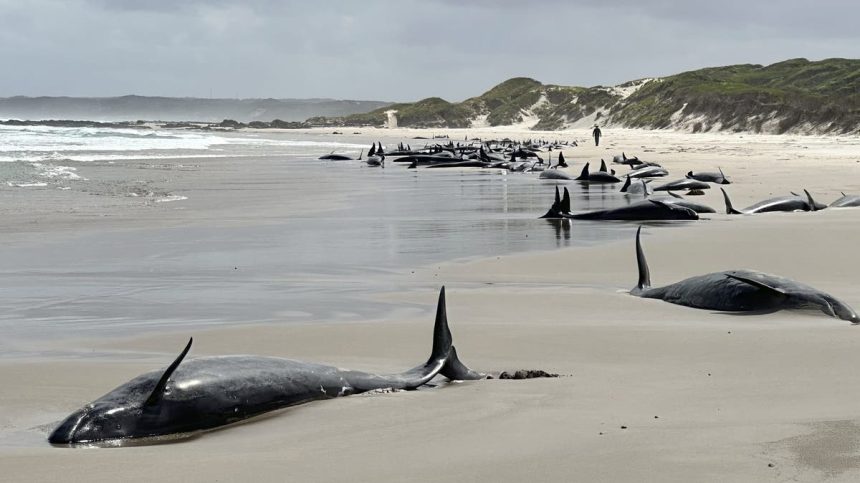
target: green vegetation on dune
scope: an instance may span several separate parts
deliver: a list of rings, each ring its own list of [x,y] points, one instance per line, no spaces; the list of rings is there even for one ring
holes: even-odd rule
[[[701,120],[693,125],[693,130],[730,129],[735,131],[770,132],[782,133],[797,128],[811,127],[823,132],[844,133],[857,132],[860,127],[860,60],[832,59],[814,62],[803,59],[794,59],[767,66],[741,65],[702,69],[670,76],[647,84],[622,102],[615,105],[609,114],[613,122],[630,127],[663,128],[673,126],[673,114],[680,118]]]
[[[694,131],[723,130],[782,133],[794,130],[803,132],[860,133],[860,60],[830,59],[815,62],[804,59],[792,59],[767,66],[748,64],[706,68],[653,80],[630,81],[614,88],[545,85],[531,78],[520,77],[507,80],[482,94],[459,103],[451,103],[439,98],[430,98],[414,103],[395,104],[363,114],[356,114],[342,118],[318,118],[308,122],[323,125],[362,125],[383,126],[387,119],[386,111],[396,109],[399,127],[469,127],[473,119],[484,117],[490,126],[517,124],[527,115],[539,119],[533,129],[556,130],[593,115],[599,122],[628,127],[689,129]],[[626,89],[631,93],[626,99],[619,94]]]

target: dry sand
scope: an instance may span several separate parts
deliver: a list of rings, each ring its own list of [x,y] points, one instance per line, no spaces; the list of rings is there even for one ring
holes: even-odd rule
[[[426,282],[426,291],[380,293],[385,300],[426,303],[426,316],[400,322],[246,327],[149,335],[120,340],[90,339],[54,343],[85,350],[118,349],[153,356],[128,360],[1,360],[0,365],[0,464],[4,481],[240,481],[809,481],[857,481],[860,476],[860,384],[860,328],[819,313],[795,312],[738,316],[686,308],[627,295],[636,278],[632,238],[635,227],[630,224],[630,240],[589,248],[576,248],[437,265],[417,272]],[[437,282],[448,284],[448,316],[461,359],[481,371],[539,368],[564,375],[557,379],[464,382],[422,391],[366,395],[312,403],[178,444],[112,449],[71,450],[50,448],[43,439],[56,420],[135,375],[167,363],[190,334],[196,339],[193,355],[250,353],[322,361],[350,368],[391,372],[411,367],[428,353]],[[733,217],[721,214],[680,229],[646,228],[644,242],[655,286],[714,270],[750,268],[796,278],[860,307],[859,209]],[[860,193],[860,138],[710,135],[604,130],[606,147],[585,144],[564,153],[574,172],[588,161],[622,151],[664,163],[675,179],[688,170],[713,170],[718,164],[737,183],[728,187],[738,207],[768,196],[806,188],[822,202],[831,202],[841,191]],[[412,136],[412,130],[365,132],[386,142]],[[697,200],[723,209],[718,189]],[[534,132],[468,132],[472,135],[534,136]],[[547,138],[587,137],[585,132],[545,134]],[[448,131],[455,140],[465,131]]]

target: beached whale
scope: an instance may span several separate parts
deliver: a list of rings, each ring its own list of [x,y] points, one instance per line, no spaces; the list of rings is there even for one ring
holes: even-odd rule
[[[687,190],[695,190],[710,189],[710,185],[704,182],[692,179],[682,179],[669,182],[653,188],[654,191]]]
[[[613,174],[606,171],[605,162],[602,166],[603,170],[595,172],[589,172],[589,163],[587,163],[583,168],[579,177],[575,178],[578,181],[586,181],[590,183],[617,183],[622,181]]]
[[[802,309],[811,308],[818,309],[830,316],[860,324],[860,316],[849,306],[831,295],[806,285],[786,278],[751,270],[734,270],[718,272],[692,277],[670,285],[656,288],[651,287],[650,271],[640,241],[641,227],[638,228],[636,238],[636,252],[639,276],[638,284],[629,293],[644,298],[653,298],[680,305],[703,309],[725,311],[770,311],[786,309]]]
[[[702,172],[694,173],[693,171],[689,171],[686,175],[686,178],[700,181],[705,182],[709,182],[719,184],[732,184],[725,176],[720,168],[718,168],[719,172],[718,173],[712,172]]]
[[[661,200],[649,199],[633,203],[623,207],[575,214],[571,212],[571,205],[569,193],[565,186],[564,195],[560,199],[558,187],[556,188],[555,200],[549,210],[539,218],[554,219],[615,220],[628,221],[661,220],[699,220],[698,214],[693,210],[674,203],[668,203]]]
[[[655,198],[663,202],[678,205],[690,209],[700,214],[706,213],[716,213],[716,210],[709,206],[687,200],[677,194],[670,191],[666,191],[671,197],[667,197]]]
[[[842,197],[836,200],[829,205],[831,207],[860,207],[860,196],[856,195],[846,195],[844,192]]]
[[[623,151],[621,156],[615,155],[612,162],[616,164],[622,164],[630,166],[631,168],[639,165],[644,163],[638,159],[638,157],[627,158],[625,153]]]
[[[629,174],[626,179],[624,184],[620,190],[620,192],[630,195],[647,195],[652,193],[653,191],[648,185],[652,180],[638,179],[634,184],[631,180]]]
[[[350,160],[355,159],[347,155],[339,154],[335,154],[333,151],[332,153],[318,157],[319,160],[339,161]],[[363,153],[363,149],[362,149],[359,156],[356,160],[361,160]]]
[[[565,172],[557,169],[548,169],[541,172],[538,179],[559,180],[564,180],[566,181],[574,179]]]
[[[668,171],[662,167],[656,166],[644,166],[633,170],[627,174],[632,178],[662,177],[668,175]]]
[[[453,380],[475,380],[485,376],[465,367],[457,358],[446,316],[445,291],[443,286],[438,301],[431,354],[427,362],[400,374],[382,375],[342,369],[325,365],[273,357],[251,356],[201,357],[182,362],[191,347],[191,341],[166,370],[146,373],[120,386],[69,416],[49,435],[49,442],[56,445],[99,442],[191,433],[219,427],[278,409],[321,399],[327,399],[379,389],[414,389],[425,384],[439,374]]]
[[[722,188],[720,188],[724,196],[727,214],[751,214],[769,212],[815,211],[822,209],[821,206],[827,206],[817,204],[809,193],[805,189],[806,199],[796,195],[777,197],[768,199],[754,204],[742,210],[734,209],[726,191]]]

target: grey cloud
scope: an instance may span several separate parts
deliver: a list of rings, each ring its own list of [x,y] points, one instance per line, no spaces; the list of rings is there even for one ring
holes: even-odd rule
[[[118,95],[132,93],[151,95],[249,97],[328,97],[397,100],[411,100],[433,95],[457,100],[477,94],[506,78],[523,75],[554,83],[578,85],[612,84],[640,77],[664,75],[694,68],[735,63],[768,63],[794,57],[856,57],[860,36],[852,24],[860,11],[855,2],[826,1],[813,4],[792,0],[769,5],[763,2],[728,0],[723,2],[617,1],[613,2],[545,0],[528,2],[476,0],[333,1],[321,2],[258,0],[235,2],[224,0],[152,1],[104,0],[37,0],[30,2],[0,0],[0,59],[7,75],[0,77],[0,95]]]

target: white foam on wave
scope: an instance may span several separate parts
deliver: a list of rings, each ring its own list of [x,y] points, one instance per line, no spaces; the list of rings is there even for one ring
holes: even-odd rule
[[[62,128],[39,126],[18,127],[12,126],[0,126],[0,152],[26,153],[31,152],[49,153],[56,152],[106,151],[108,152],[123,151],[172,150],[204,150],[214,145],[226,144],[226,138],[202,133],[179,133],[129,129],[79,128]]]
[[[18,187],[22,188],[33,187],[47,187],[48,185],[47,183],[43,182],[16,183],[12,182],[7,182],[6,184],[10,187]]]
[[[37,169],[37,175],[43,177],[54,179],[73,180],[86,180],[75,172],[78,168],[66,166],[59,166],[51,164],[32,163],[32,166]]]
[[[33,152],[23,154],[16,156],[0,156],[0,162],[12,162],[23,161],[27,162],[64,161],[82,162],[105,161],[143,160],[166,159],[207,158],[240,157],[242,156],[223,154],[163,154],[159,155],[151,154],[89,154],[85,155],[75,154],[66,154],[58,152],[47,153]]]
[[[72,161],[77,162],[193,158],[209,158],[270,155],[306,155],[321,149],[333,150],[363,148],[360,144],[325,141],[279,139],[257,133],[247,133],[224,135],[219,133],[123,128],[83,128],[36,126],[0,126],[0,162],[53,162]],[[280,149],[257,151],[254,147],[284,148]],[[249,150],[241,150],[244,145]]]
[[[169,195],[156,199],[155,202],[160,203],[161,203],[186,200],[189,199],[185,196],[179,195]]]

